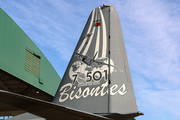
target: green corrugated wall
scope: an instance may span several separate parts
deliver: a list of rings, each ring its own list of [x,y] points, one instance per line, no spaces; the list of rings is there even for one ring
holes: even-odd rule
[[[58,87],[60,83],[61,79],[57,73],[47,59],[34,43],[12,19],[0,8],[0,68],[19,78],[40,89],[54,96]],[[26,49],[28,49],[32,51],[35,56],[39,56],[40,58],[40,70],[39,77],[34,75],[26,70],[25,69],[26,53]]]

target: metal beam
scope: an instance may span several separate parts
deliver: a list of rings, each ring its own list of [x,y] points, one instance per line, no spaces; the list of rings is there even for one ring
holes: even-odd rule
[[[9,91],[10,91],[8,87],[3,83],[1,79],[0,80],[0,85],[4,90]]]
[[[31,90],[32,88],[29,84],[28,87],[20,94],[24,95],[28,94]]]

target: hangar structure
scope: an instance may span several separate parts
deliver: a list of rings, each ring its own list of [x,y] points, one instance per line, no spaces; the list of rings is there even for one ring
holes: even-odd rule
[[[43,54],[33,42],[15,22],[0,8],[0,89],[32,97],[48,101],[52,101],[54,97],[56,91],[60,83],[61,79],[55,70],[47,59]],[[17,109],[4,104],[0,103],[0,116],[14,116],[22,113],[25,111],[19,110]]]

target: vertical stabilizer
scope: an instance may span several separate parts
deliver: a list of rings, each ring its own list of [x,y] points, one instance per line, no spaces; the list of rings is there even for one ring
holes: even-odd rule
[[[110,112],[113,113],[120,113],[124,114],[131,113],[136,113],[137,111],[136,99],[135,98],[133,86],[129,67],[127,57],[124,41],[122,31],[120,22],[119,17],[114,7],[112,6],[110,6],[110,50],[110,57],[113,62],[113,64],[118,68],[111,71],[110,78],[111,83],[110,86],[110,104],[109,102]]]
[[[117,13],[114,7],[110,5],[103,5],[93,10],[91,13],[84,29],[77,45],[67,68],[61,83],[59,87],[53,102],[66,106],[89,112],[94,113],[118,113],[122,114],[135,113],[137,112],[137,108],[131,78],[123,37],[119,18]]]

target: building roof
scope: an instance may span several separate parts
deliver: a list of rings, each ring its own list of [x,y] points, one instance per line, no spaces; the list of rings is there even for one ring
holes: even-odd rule
[[[60,83],[61,79],[55,70],[45,56],[33,42],[15,22],[0,8],[0,63],[0,89],[20,94],[48,101],[52,101],[53,98]],[[0,116],[5,115],[11,115],[13,116],[23,112],[14,108],[10,107],[6,105],[2,105],[0,102]]]

